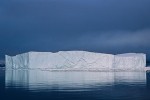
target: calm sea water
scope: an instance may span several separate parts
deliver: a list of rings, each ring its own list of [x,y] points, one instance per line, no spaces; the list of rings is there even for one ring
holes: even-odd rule
[[[150,100],[150,73],[148,72],[85,72],[79,71],[81,72],[70,71],[62,72],[64,71],[59,72],[53,71],[55,72],[36,70],[8,70],[0,69],[0,100],[114,100],[118,99],[123,100]]]

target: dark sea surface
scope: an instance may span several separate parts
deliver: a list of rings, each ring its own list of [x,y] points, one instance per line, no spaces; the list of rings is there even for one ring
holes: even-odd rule
[[[52,71],[32,70],[5,70],[4,68],[0,68],[0,100],[150,100],[150,72],[89,72],[81,71],[77,72],[73,71],[59,71],[61,72],[56,71]]]

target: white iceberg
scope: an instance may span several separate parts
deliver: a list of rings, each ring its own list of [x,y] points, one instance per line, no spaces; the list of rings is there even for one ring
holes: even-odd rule
[[[111,54],[98,53],[83,51],[60,51],[55,53],[49,52],[30,52],[22,54],[17,55],[12,57],[7,55],[6,56],[5,58],[6,62],[6,69],[41,69],[60,70],[97,70],[95,71],[104,70],[143,70],[146,65],[146,55],[144,54],[139,54],[135,53],[115,55]]]

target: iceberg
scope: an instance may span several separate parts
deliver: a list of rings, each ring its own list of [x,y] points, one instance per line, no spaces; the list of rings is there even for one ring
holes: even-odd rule
[[[97,71],[104,70],[108,71],[109,70],[144,70],[144,68],[146,65],[146,55],[141,53],[134,53],[118,54],[118,55],[99,53],[83,51],[60,51],[55,53],[49,52],[30,52],[17,55],[12,57],[7,55],[5,57],[6,65],[6,69],[33,69],[60,70],[92,70]]]

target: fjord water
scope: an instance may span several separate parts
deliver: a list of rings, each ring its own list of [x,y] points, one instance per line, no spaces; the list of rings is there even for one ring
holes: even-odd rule
[[[0,100],[35,100],[33,99],[40,100],[114,100],[118,99],[125,100],[150,100],[150,73],[148,72],[94,72],[78,71],[80,72],[72,71],[53,71],[31,70],[8,70],[0,69]]]

